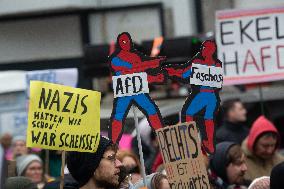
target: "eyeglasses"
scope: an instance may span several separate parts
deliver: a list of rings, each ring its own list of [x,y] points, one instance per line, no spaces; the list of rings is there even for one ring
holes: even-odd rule
[[[115,163],[115,162],[117,158],[116,159],[116,154],[112,154],[106,157],[103,157],[103,158],[108,160],[114,163]]]

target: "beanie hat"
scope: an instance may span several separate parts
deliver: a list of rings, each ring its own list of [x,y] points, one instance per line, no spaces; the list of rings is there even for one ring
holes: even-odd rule
[[[7,179],[5,185],[4,184],[5,188],[6,189],[37,189],[37,187],[34,183],[33,184],[31,180],[25,177],[11,177]]]
[[[23,155],[16,158],[16,164],[18,176],[22,176],[23,175],[25,170],[28,166],[28,165],[34,161],[37,161],[41,163],[42,165],[42,161],[39,156],[32,154],[28,154],[30,155]]]
[[[247,146],[250,151],[253,152],[253,148],[255,144],[256,141],[261,134],[268,132],[276,133],[278,136],[278,132],[273,123],[268,120],[268,119],[263,116],[261,116],[257,118],[252,125],[252,126],[249,133],[248,138]]]
[[[269,189],[270,187],[269,188],[270,184],[270,177],[266,176],[262,176],[264,177],[261,177],[254,179],[252,183],[250,185],[248,189]]]
[[[217,143],[215,152],[210,158],[210,167],[213,172],[224,181],[227,181],[227,177],[226,168],[227,167],[229,162],[228,163],[227,155],[229,150],[232,146],[237,145],[236,143],[232,142],[222,142],[218,144]]]
[[[283,174],[284,176],[284,162],[281,163],[275,166],[272,170],[270,178],[270,189],[283,189],[284,183]]]
[[[80,187],[84,186],[89,180],[93,175],[96,169],[99,165],[105,151],[108,146],[112,145],[112,141],[110,139],[101,136],[99,144],[96,152],[95,153],[83,152],[68,152],[67,157],[67,166],[70,172],[74,179],[78,182],[79,186]]]

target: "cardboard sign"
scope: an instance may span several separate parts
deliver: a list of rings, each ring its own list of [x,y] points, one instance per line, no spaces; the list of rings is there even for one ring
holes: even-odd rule
[[[171,189],[202,189],[206,188],[209,189],[210,187],[207,173],[201,150],[201,143],[198,137],[197,127],[194,121],[190,123],[183,123],[178,125],[165,127],[156,131],[158,139],[160,150],[161,151],[168,179]]]
[[[61,85],[38,81],[31,81],[30,88],[30,100],[28,118],[27,141],[27,147],[37,147],[46,149],[70,151],[91,152],[96,152],[100,138],[100,101],[101,95],[99,92],[76,88],[69,87]]]
[[[112,76],[114,93],[114,98],[126,96],[130,96],[145,93],[149,93],[148,83],[147,78],[147,74],[144,72],[140,73],[129,74],[118,76]]]
[[[26,135],[27,125],[27,117],[28,113],[25,111],[9,111],[11,112],[1,113],[0,116],[0,125],[1,125],[0,129],[0,133],[9,133],[13,135],[14,137],[17,136],[24,136]]]
[[[218,88],[222,88],[223,78],[223,71],[221,67],[209,66],[198,64],[194,64],[193,62],[191,69],[191,73],[190,84],[198,85],[202,86],[206,86]]]
[[[230,85],[252,83],[282,80],[284,79],[284,27],[282,23],[284,23],[284,7],[277,7],[273,8],[258,9],[244,10],[234,10],[218,11],[216,14],[216,39],[218,46],[218,57],[223,62],[224,74],[224,85]]]
[[[159,109],[148,93],[149,93],[148,83],[151,84],[160,84],[164,83],[164,73],[161,69],[161,64],[165,59],[165,57],[150,57],[143,54],[135,49],[131,37],[129,33],[123,32],[117,36],[117,42],[115,51],[109,56],[109,61],[110,69],[112,74],[114,95],[113,108],[111,118],[111,125],[109,131],[109,138],[111,138],[114,143],[119,143],[123,132],[124,123],[130,108],[133,105],[137,106],[147,118],[149,125],[155,130],[164,126]]]
[[[211,40],[207,40],[203,42],[199,52],[190,60],[188,62],[179,65],[175,64],[171,64],[165,65],[163,69],[167,71],[167,77],[171,79],[175,79],[181,82],[191,85],[191,92],[185,102],[181,111],[181,122],[189,122],[199,120],[201,120],[198,125],[199,129],[206,131],[202,133],[202,144],[207,153],[213,154],[215,151],[216,142],[215,139],[215,118],[219,108],[220,104],[220,100],[219,93],[222,87],[223,76],[222,67],[222,62],[216,57],[217,51],[217,47],[215,42]]]

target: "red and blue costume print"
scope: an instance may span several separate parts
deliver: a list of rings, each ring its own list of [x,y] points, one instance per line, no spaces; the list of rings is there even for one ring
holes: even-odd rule
[[[146,56],[134,49],[132,40],[130,34],[125,32],[118,36],[116,49],[109,59],[112,73],[113,76],[145,72],[147,73],[147,77],[148,83],[160,84],[164,82],[164,75],[161,70],[160,64],[166,58],[160,57],[155,58]],[[161,115],[158,108],[154,102],[148,94],[144,93],[128,96],[118,97],[114,99],[112,116],[111,117],[111,127],[109,130],[109,136],[115,144],[119,142],[123,132],[124,121],[130,109],[131,105],[135,104],[146,116],[151,127],[156,130],[163,127]]]
[[[191,91],[190,95],[186,100],[184,105],[182,109],[182,122],[189,122],[194,120],[194,118],[201,117],[203,121],[206,133],[206,137],[202,137],[202,142],[203,146],[208,153],[212,154],[215,150],[215,142],[214,138],[215,132],[215,127],[214,118],[220,105],[219,90],[221,89],[205,86],[191,85]],[[192,74],[192,70],[191,68],[193,63],[198,64],[209,66],[222,67],[221,61],[217,59],[217,48],[215,42],[208,40],[202,44],[201,50],[193,59],[186,63],[182,65],[171,65],[164,68],[166,70],[169,77],[180,81],[185,83],[189,83]]]

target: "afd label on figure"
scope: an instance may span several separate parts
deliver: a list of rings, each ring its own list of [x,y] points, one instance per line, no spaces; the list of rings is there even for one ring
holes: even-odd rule
[[[220,67],[210,66],[199,64],[194,64],[193,62],[191,69],[191,73],[190,84],[204,86],[212,87],[217,88],[222,88],[223,78],[223,69]]]
[[[128,74],[125,75],[115,76],[112,77],[113,82],[114,98],[126,96],[131,96],[144,93],[149,93],[148,82],[147,78],[147,74],[144,72],[140,73]]]

